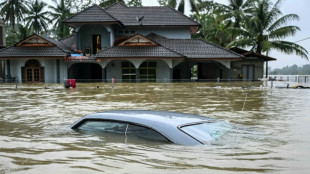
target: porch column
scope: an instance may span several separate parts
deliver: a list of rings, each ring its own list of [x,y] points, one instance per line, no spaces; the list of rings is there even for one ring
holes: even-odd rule
[[[60,83],[60,61],[58,58],[56,61],[56,66],[57,76],[56,79],[57,77],[56,82],[59,83]]]
[[[136,68],[136,83],[140,82],[139,81],[139,68]]]
[[[228,81],[231,81],[231,68],[229,68],[227,72],[228,72],[228,77],[227,75]]]
[[[102,68],[102,82],[106,82],[106,68]]]
[[[6,80],[8,83],[11,79],[10,65],[10,60],[7,60],[7,64],[6,62],[7,68]]]
[[[173,68],[169,68],[170,72],[170,80],[168,81],[173,82]]]

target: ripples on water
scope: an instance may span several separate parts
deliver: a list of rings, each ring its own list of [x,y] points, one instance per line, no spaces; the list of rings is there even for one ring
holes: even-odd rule
[[[261,83],[253,84],[241,83],[225,84],[220,88],[213,88],[217,84],[209,83],[194,83],[168,84],[166,90],[163,84],[116,84],[112,91],[110,84],[91,84],[79,84],[77,89],[66,90],[60,85],[55,84],[46,86],[38,85],[31,86],[23,85],[17,89],[10,85],[0,85],[0,174],[5,173],[113,173],[231,173],[237,172],[246,173],[309,173],[310,151],[310,116],[310,89],[272,89],[265,87],[260,87]],[[239,130],[236,137],[236,129],[219,139],[206,146],[182,146],[166,144],[166,145],[132,142],[125,143],[122,139],[114,140],[97,135],[84,134],[70,130],[68,127],[74,122],[84,115],[96,112],[120,109],[140,109],[172,111],[203,115],[214,118],[229,121]],[[241,111],[246,93],[249,93],[244,112]]]

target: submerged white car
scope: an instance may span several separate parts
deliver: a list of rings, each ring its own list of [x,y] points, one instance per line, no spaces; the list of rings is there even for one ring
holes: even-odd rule
[[[123,135],[126,137],[133,136],[153,141],[172,143],[183,145],[196,145],[207,144],[211,141],[221,136],[230,128],[230,124],[224,121],[221,121],[203,116],[172,112],[155,111],[135,110],[126,110],[122,111],[111,111],[92,114],[85,116],[76,122],[70,128],[85,131],[99,131],[103,133],[114,133]]]

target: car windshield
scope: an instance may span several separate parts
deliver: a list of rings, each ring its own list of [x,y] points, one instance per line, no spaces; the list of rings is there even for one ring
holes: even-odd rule
[[[181,129],[183,131],[200,142],[204,144],[205,144],[211,141],[220,137],[226,133],[231,127],[227,122],[206,122],[202,123],[194,124],[190,125],[182,126]]]

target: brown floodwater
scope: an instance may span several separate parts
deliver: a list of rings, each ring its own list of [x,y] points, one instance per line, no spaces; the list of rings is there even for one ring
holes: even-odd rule
[[[281,89],[266,87],[261,83],[244,83],[222,83],[220,88],[215,88],[216,83],[168,83],[166,89],[162,83],[143,83],[115,84],[114,89],[107,83],[101,83],[77,84],[77,89],[63,89],[62,84],[34,85],[21,85],[16,90],[14,85],[0,84],[0,174],[9,173],[128,173],[269,173],[310,173],[310,89]],[[126,109],[139,109],[172,111],[197,114],[231,122],[234,130],[222,138],[204,146],[185,146],[166,144],[135,142],[115,141],[97,134],[88,134],[72,131],[68,127],[78,119],[87,114],[103,111]],[[243,113],[242,108],[247,93],[247,97]]]

